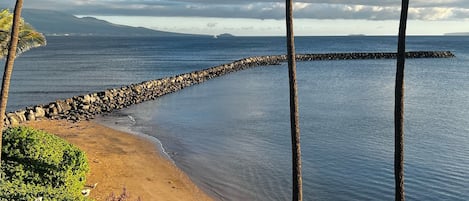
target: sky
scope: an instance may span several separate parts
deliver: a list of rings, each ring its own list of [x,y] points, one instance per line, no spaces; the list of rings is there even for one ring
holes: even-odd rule
[[[91,16],[119,24],[145,27],[165,31],[214,35],[224,33],[230,33],[236,35],[249,35],[253,36],[270,35],[285,35],[285,1],[279,0],[238,0],[234,1],[216,0],[59,0],[33,0],[24,2],[24,8],[32,8],[62,11],[79,16]],[[401,0],[294,0],[295,35],[344,35],[355,34],[378,35],[397,35]],[[408,34],[413,35],[439,35],[452,32],[469,32],[469,0],[410,0]],[[15,0],[2,0],[0,7],[13,7]]]

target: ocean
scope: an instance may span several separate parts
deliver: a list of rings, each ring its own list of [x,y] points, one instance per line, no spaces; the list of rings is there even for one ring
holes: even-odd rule
[[[153,137],[161,143],[165,154],[197,184],[217,200],[253,200],[266,201],[291,199],[291,166],[288,95],[288,74],[286,64],[254,68],[229,74],[157,99],[130,107],[98,118],[99,123]],[[304,200],[392,200],[394,192],[393,166],[394,134],[393,124],[395,60],[357,60],[353,61],[319,61],[298,63],[298,77],[303,168]],[[143,81],[202,69],[254,55],[276,55],[285,53],[285,39],[281,37],[190,38],[72,37],[48,37],[48,46],[26,52],[18,58],[14,70],[8,107],[10,111],[32,105]],[[469,200],[469,37],[443,36],[413,36],[408,38],[407,50],[451,50],[457,57],[449,59],[410,59],[406,61],[405,134],[405,169],[406,199],[411,200]],[[383,36],[377,37],[354,36],[350,37],[296,37],[297,53],[364,52],[396,52],[396,37]]]

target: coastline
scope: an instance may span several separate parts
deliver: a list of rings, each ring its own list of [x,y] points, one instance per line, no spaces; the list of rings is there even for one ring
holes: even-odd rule
[[[100,114],[107,113],[146,101],[155,99],[160,96],[177,91],[189,86],[200,83],[209,79],[239,70],[260,65],[277,64],[279,59],[284,57],[267,57],[269,62],[250,58],[234,62],[228,65],[223,65],[203,70],[161,79],[148,81],[119,88],[78,96],[64,100],[58,100],[47,105],[38,105],[8,114],[7,124],[14,125],[20,123],[51,132],[66,139],[88,153],[88,158],[91,166],[96,166],[95,170],[100,170],[102,175],[91,172],[87,184],[99,183],[98,188],[92,191],[91,197],[97,200],[104,200],[111,193],[119,194],[125,186],[135,200],[139,196],[144,200],[213,200],[203,192],[180,170],[170,160],[165,160],[161,153],[157,152],[157,147],[152,140],[138,135],[130,131],[124,132],[115,130],[115,125],[102,126],[98,123],[86,121],[81,121],[91,119]],[[149,170],[154,166],[158,166],[153,163],[155,157],[170,165],[161,171]],[[341,58],[348,59],[362,58],[360,54],[344,54]],[[171,173],[174,177],[166,178],[171,169],[176,170]],[[183,195],[175,195],[177,191],[189,192]],[[64,119],[79,122],[74,124]],[[328,60],[335,59],[327,57],[320,57]],[[95,159],[96,155],[100,155],[101,159]],[[128,162],[127,158],[132,158],[133,162]],[[156,181],[162,185],[155,187]],[[46,119],[61,119],[63,120],[44,120]],[[164,171],[168,174],[158,174]],[[107,189],[100,192],[98,189]],[[315,57],[304,57],[309,59]],[[99,146],[99,150],[94,149]],[[126,180],[116,180],[116,178]],[[94,156],[90,157],[91,152]]]
[[[162,155],[154,143],[144,137],[110,128],[92,121],[82,121],[74,123],[64,120],[39,120],[37,121],[29,121],[23,124],[38,129],[47,131],[67,140],[81,149],[86,152],[90,168],[90,172],[87,178],[87,185],[99,184],[91,192],[90,197],[98,201],[105,200],[112,193],[119,195],[125,186],[127,192],[131,195],[131,200],[135,200],[139,197],[143,200],[177,200],[212,201],[213,199],[197,187],[186,174],[176,167],[174,163]]]

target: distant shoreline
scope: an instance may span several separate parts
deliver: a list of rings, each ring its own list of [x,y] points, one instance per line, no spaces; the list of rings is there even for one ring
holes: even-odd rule
[[[469,32],[457,32],[455,33],[445,33],[444,36],[469,36]]]

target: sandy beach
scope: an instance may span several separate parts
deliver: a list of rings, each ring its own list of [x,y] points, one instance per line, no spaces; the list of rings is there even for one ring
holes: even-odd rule
[[[131,196],[131,200],[135,200],[139,197],[144,201],[169,201],[173,200],[196,201],[206,201],[213,200],[202,191],[191,181],[187,175],[180,170],[170,161],[161,156],[154,144],[138,136],[109,128],[91,121],[82,121],[77,123],[73,123],[61,120],[42,120],[25,123],[25,125],[49,132],[57,135],[76,145],[86,152],[90,167],[90,172],[87,178],[87,185],[92,185],[97,183],[96,188],[92,190],[90,196],[96,200],[105,200],[111,193],[120,194],[124,186]]]

